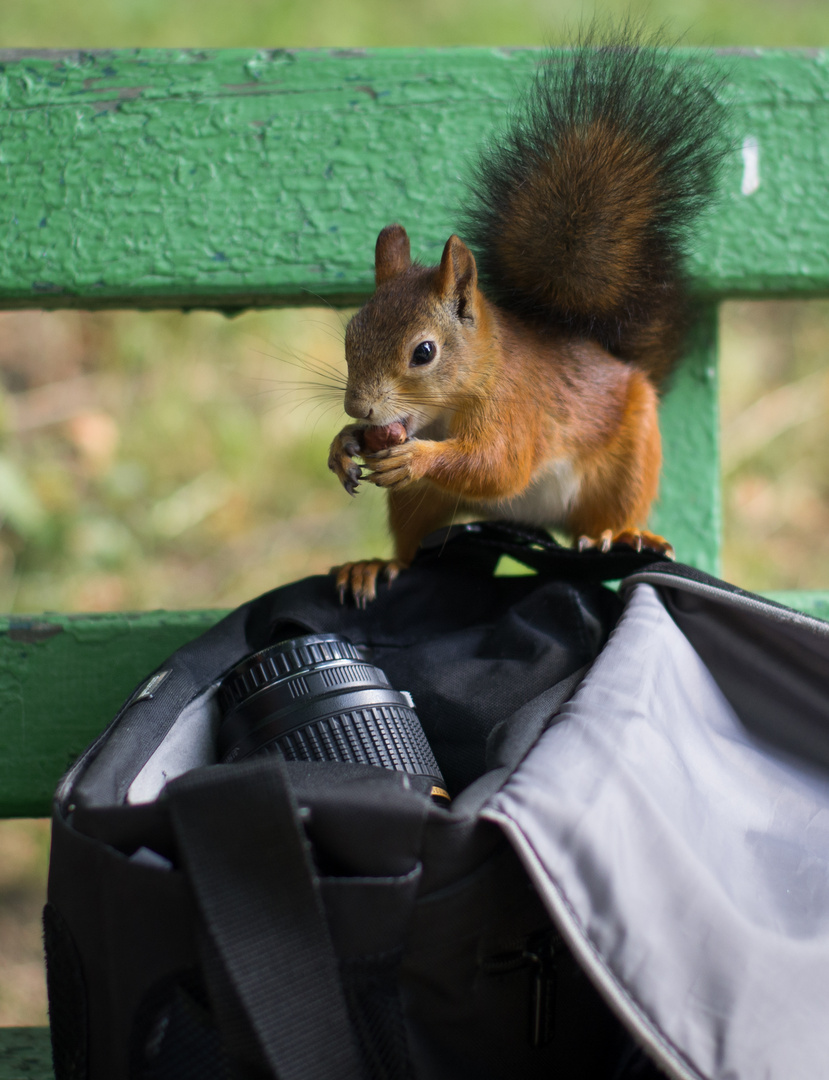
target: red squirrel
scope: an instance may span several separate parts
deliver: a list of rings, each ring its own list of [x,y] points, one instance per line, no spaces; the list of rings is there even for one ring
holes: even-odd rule
[[[408,235],[399,223],[381,230],[375,252],[376,291],[346,326],[345,348],[348,371],[345,410],[356,422],[343,428],[332,443],[328,464],[351,495],[361,479],[386,489],[394,558],[359,561],[334,568],[341,599],[350,593],[360,606],[375,597],[379,577],[391,581],[411,562],[424,536],[459,516],[511,520],[565,530],[582,547],[626,544],[672,554],[669,542],[643,528],[658,488],[661,460],[658,403],[661,388],[681,352],[689,312],[682,260],[690,226],[713,192],[726,147],[716,88],[688,58],[623,37],[595,48],[591,41],[543,63],[520,116],[499,143],[484,151],[476,171],[462,228],[471,245],[451,235],[436,268],[411,261]]]

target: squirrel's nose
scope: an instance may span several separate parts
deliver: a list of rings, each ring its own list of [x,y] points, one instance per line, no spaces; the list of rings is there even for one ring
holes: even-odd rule
[[[370,420],[373,415],[373,407],[365,398],[358,395],[346,392],[344,404],[345,412],[353,418],[360,420]]]

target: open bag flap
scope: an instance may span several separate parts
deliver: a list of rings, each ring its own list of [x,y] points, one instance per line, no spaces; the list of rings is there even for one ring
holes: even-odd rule
[[[560,930],[611,1005],[670,1076],[714,1080],[812,1080],[826,1073],[829,1045],[829,770],[769,737],[770,715],[758,727],[744,723],[651,584],[632,586],[624,615],[578,690],[482,814],[505,829]],[[723,664],[743,650],[753,664],[763,662],[763,612],[755,622],[756,646],[745,650],[736,636],[745,630],[737,621],[729,643],[727,619],[719,619]],[[829,635],[807,627],[812,675],[819,653],[829,674]],[[782,694],[772,723],[783,733],[790,721]],[[790,696],[789,712],[799,713],[815,687]],[[772,643],[781,619],[773,614],[768,620]],[[826,717],[818,714],[810,723],[820,728]]]

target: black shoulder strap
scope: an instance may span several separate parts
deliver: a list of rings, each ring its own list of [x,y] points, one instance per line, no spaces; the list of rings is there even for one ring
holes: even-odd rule
[[[212,952],[219,962],[236,999],[231,1001],[210,976],[210,963],[206,974],[220,1024],[238,1048],[239,1018],[246,1019],[244,1031],[252,1030],[265,1059],[277,1080],[356,1080],[363,1076],[354,1044],[338,970],[304,833],[279,758],[267,758],[228,767],[219,766],[191,771],[167,786],[171,815],[181,858],[191,882]]]

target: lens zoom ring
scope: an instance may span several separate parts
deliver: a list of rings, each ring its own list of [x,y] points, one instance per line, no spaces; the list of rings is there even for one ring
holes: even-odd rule
[[[440,771],[417,718],[406,707],[384,706],[357,710],[314,721],[272,740],[266,749],[277,749],[286,760],[343,761],[395,769],[415,774],[440,777]]]
[[[299,639],[296,645],[277,645],[249,658],[226,677],[220,690],[220,705],[223,711],[227,711],[268,685],[281,680],[294,673],[317,665],[341,660],[362,661],[360,653],[352,643],[342,640],[322,637]]]

